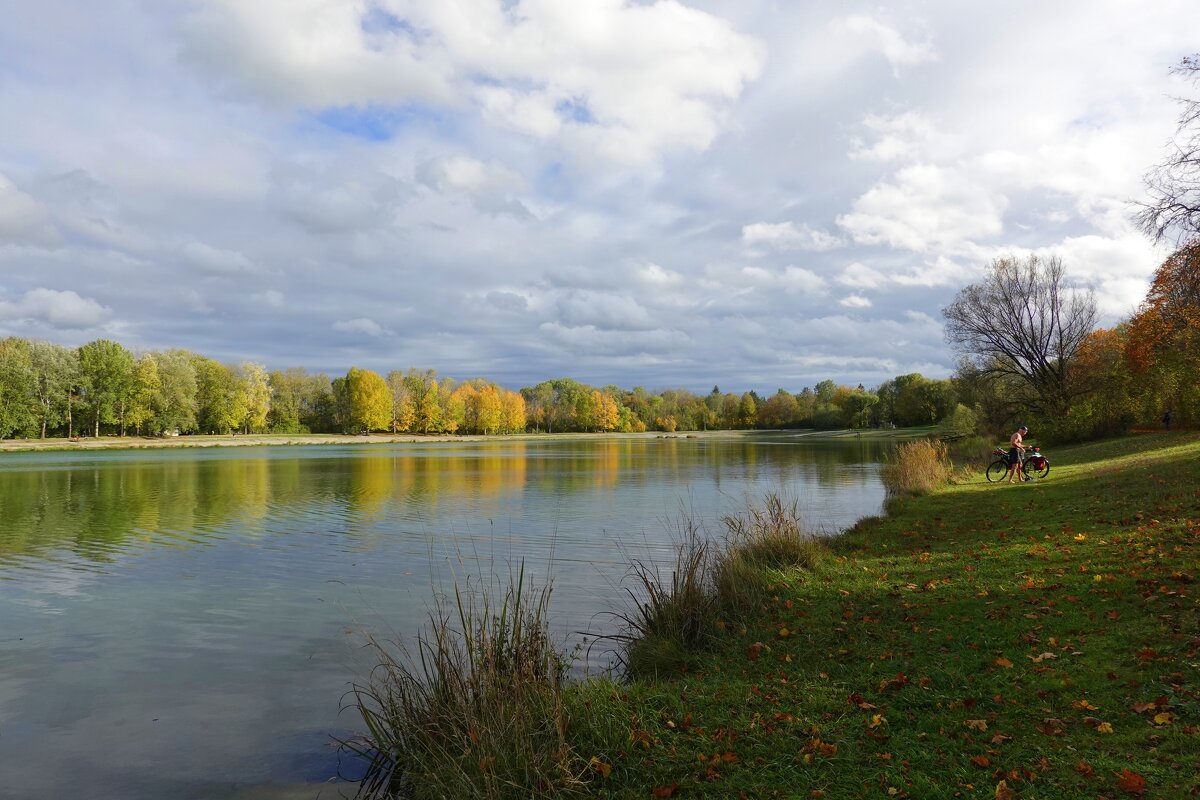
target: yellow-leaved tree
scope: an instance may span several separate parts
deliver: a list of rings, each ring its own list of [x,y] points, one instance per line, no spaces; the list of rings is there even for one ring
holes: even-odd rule
[[[375,372],[352,367],[347,374],[346,378],[349,402],[349,415],[354,430],[359,431],[386,430],[392,425],[392,394],[385,380]]]

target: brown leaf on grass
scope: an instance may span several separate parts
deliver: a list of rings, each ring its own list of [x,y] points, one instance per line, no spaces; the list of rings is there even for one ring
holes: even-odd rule
[[[1016,791],[1009,787],[1005,780],[1001,780],[995,787],[995,800],[1013,800],[1016,795]]]
[[[880,693],[889,689],[897,689],[909,684],[910,680],[905,673],[899,671],[894,678],[884,680],[880,682],[879,687]]]
[[[1003,744],[1011,740],[1014,737],[1000,733],[996,733],[991,739],[991,743],[997,745]]]
[[[1094,773],[1094,767],[1086,762],[1080,761],[1074,766],[1074,770],[1085,777],[1091,777]]]
[[[981,731],[987,731],[987,724],[986,720],[980,719],[968,719],[964,721],[964,725],[970,729]]]
[[[747,654],[747,660],[754,661],[758,659],[764,649],[767,649],[765,644],[761,642],[755,642],[748,647]]]
[[[721,756],[721,760],[726,763],[733,763],[738,761],[739,759],[737,755],[729,751],[725,751]]]
[[[1013,662],[1008,659],[1003,657],[999,657],[992,662],[997,666],[1004,668],[1013,668]]]
[[[877,707],[876,706],[868,702],[858,693],[854,693],[849,696],[848,701],[853,705],[862,710],[871,710]]]
[[[1136,658],[1141,661],[1150,661],[1158,657],[1157,651],[1151,648],[1147,647],[1140,650],[1135,653]]]
[[[990,760],[985,756],[981,755],[977,755],[970,758],[971,763],[981,768],[987,768],[990,764]]]
[[[1047,736],[1059,736],[1063,735],[1062,721],[1055,718],[1045,718],[1043,722],[1036,726],[1037,730]]]
[[[1079,710],[1095,711],[1100,709],[1085,699],[1081,700],[1072,701],[1072,706]]]
[[[1158,706],[1153,702],[1141,702],[1133,704],[1132,709],[1137,713],[1143,713],[1154,709]]]
[[[674,796],[678,786],[677,782],[673,784],[655,787],[652,791],[652,796],[658,798],[669,798]]]
[[[1171,723],[1174,718],[1170,712],[1164,712],[1157,714],[1153,718],[1154,725],[1166,725]]]
[[[1118,773],[1114,773],[1117,778],[1117,786],[1123,791],[1135,795],[1140,796],[1146,792],[1147,788],[1147,784],[1145,778],[1139,774],[1128,769],[1124,769]]]

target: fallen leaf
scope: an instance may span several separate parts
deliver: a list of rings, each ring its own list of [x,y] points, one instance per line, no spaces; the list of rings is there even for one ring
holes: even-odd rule
[[[1072,706],[1077,709],[1082,710],[1096,711],[1100,709],[1085,699],[1072,702]]]
[[[652,791],[652,796],[658,798],[668,798],[673,797],[678,787],[678,783],[672,783],[674,784],[656,787]]]
[[[1124,769],[1118,773],[1114,773],[1117,777],[1117,786],[1123,791],[1132,794],[1140,796],[1145,793],[1147,786],[1145,778],[1139,774],[1128,769]]]
[[[1086,777],[1092,776],[1094,772],[1094,768],[1086,762],[1080,761],[1074,767],[1075,771]]]
[[[992,662],[997,666],[1004,668],[1013,668],[1013,662],[1006,658],[1001,657],[996,659]]]
[[[603,761],[597,757],[593,756],[589,761],[589,765],[597,772],[605,778],[609,777],[612,771],[612,766]]]
[[[990,760],[985,756],[981,755],[977,755],[970,758],[970,762],[978,767],[985,768],[990,765]]]
[[[875,713],[870,719],[868,723],[868,728],[873,728],[877,727],[887,720],[881,715]]]
[[[1015,790],[1009,787],[1005,780],[1001,780],[995,787],[995,800],[1013,800],[1016,794]]]
[[[970,729],[981,731],[987,731],[987,724],[986,720],[980,719],[969,719],[964,721],[964,725]]]
[[[1153,719],[1154,724],[1159,725],[1165,725],[1171,723],[1173,719],[1173,715],[1169,712],[1162,712],[1154,716]]]
[[[1113,733],[1113,728],[1111,724],[1107,722],[1101,722],[1096,729],[1098,733],[1107,734]]]

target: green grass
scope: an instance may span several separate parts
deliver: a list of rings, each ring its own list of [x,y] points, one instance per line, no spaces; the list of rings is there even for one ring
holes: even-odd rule
[[[1200,790],[1200,442],[1196,435],[1146,435],[1047,451],[1054,468],[1048,480],[1015,486],[986,484],[981,474],[934,493],[891,504],[889,517],[869,519],[830,543],[831,553],[810,569],[780,570],[766,608],[728,631],[718,647],[690,655],[686,672],[671,680],[581,686],[568,693],[585,713],[571,732],[575,751],[612,767],[608,777],[593,776],[591,791],[599,797],[678,797],[973,798],[1018,797],[1041,798],[1194,797]]]
[[[513,764],[486,797],[703,798],[1188,798],[1200,795],[1200,434],[1151,434],[1047,451],[1053,467],[1049,479],[1021,485],[987,484],[981,472],[959,474],[951,486],[889,503],[888,517],[867,519],[820,550],[772,545],[739,562],[753,590],[739,596],[740,616],[727,615],[718,583],[699,578],[708,598],[716,594],[719,633],[647,658],[672,662],[672,669],[633,671],[650,677],[619,682],[602,679],[567,685],[546,704],[554,733],[521,714],[531,732],[519,756],[540,769]],[[457,758],[453,743],[436,734],[454,771],[473,766],[479,750]],[[783,507],[767,504],[759,521],[790,526]],[[502,732],[508,723],[496,716],[489,727]],[[704,563],[722,564],[720,552]]]

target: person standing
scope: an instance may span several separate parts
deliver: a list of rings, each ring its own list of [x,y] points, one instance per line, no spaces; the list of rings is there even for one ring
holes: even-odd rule
[[[1172,419],[1172,411],[1168,408],[1165,412],[1162,418],[1163,423],[1166,431],[1170,431]]]
[[[1010,438],[1010,449],[1008,455],[1009,464],[1008,475],[1008,482],[1013,484],[1015,476],[1018,481],[1023,481],[1024,477],[1020,475],[1019,468],[1021,461],[1021,456],[1024,452],[1025,448],[1023,444],[1024,437],[1028,432],[1027,426],[1022,425],[1017,430]]]

